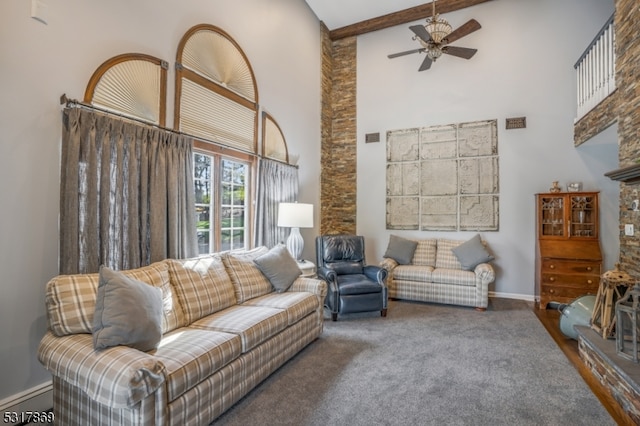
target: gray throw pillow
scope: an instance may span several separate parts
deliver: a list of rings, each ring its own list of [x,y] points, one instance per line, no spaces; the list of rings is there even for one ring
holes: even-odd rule
[[[254,259],[256,266],[265,276],[269,280],[276,292],[280,293],[286,291],[292,285],[295,280],[302,272],[298,266],[296,261],[291,255],[287,249],[283,244],[278,244],[266,253]]]
[[[162,327],[163,309],[162,290],[149,284],[131,278],[102,265],[99,272],[99,280],[93,324],[93,341],[95,349],[104,349],[109,347],[121,345],[147,351],[157,348],[162,336]]]
[[[411,264],[418,242],[410,240],[394,235],[390,235],[390,237],[387,249],[383,257],[394,259],[398,264],[403,265]]]
[[[488,262],[494,259],[494,258],[488,251],[482,242],[480,235],[477,234],[469,240],[452,249],[453,252],[462,266],[463,269],[468,270],[472,270],[479,264]]]

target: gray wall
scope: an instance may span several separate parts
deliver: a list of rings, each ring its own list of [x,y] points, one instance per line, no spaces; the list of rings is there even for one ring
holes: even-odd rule
[[[498,232],[482,232],[496,256],[497,280],[489,290],[499,295],[534,300],[535,223],[535,193],[547,191],[555,179],[564,186],[567,182],[582,181],[585,190],[601,190],[601,244],[605,253],[605,268],[610,269],[618,258],[618,184],[604,177],[604,172],[617,168],[617,139],[614,127],[576,149],[573,144],[573,125],[576,107],[574,64],[614,10],[612,0],[544,0],[530,1],[495,0],[444,16],[455,28],[473,17],[483,26],[480,30],[457,41],[452,45],[477,48],[479,52],[469,61],[444,55],[428,71],[417,72],[424,55],[415,54],[389,60],[385,55],[418,47],[407,24],[358,37],[358,213],[357,220],[358,232],[367,237],[368,262],[380,260],[385,251],[391,231],[385,230],[385,157],[386,131],[393,130],[492,119],[497,119],[500,162],[500,228]],[[456,239],[468,239],[476,233],[469,232],[392,231],[408,237],[439,236]],[[505,118],[527,116],[527,129],[505,130]],[[364,143],[364,134],[381,132],[381,143]]]
[[[0,403],[51,379],[36,359],[37,345],[45,331],[44,290],[46,282],[57,273],[57,234],[60,136],[61,132],[60,95],[82,100],[87,81],[102,62],[115,55],[132,52],[146,53],[170,62],[168,97],[169,101],[168,126],[172,126],[173,70],[177,45],[183,34],[194,25],[204,23],[215,25],[226,31],[240,44],[252,65],[257,81],[260,105],[277,120],[285,136],[291,153],[300,155],[301,201],[317,204],[319,200],[320,68],[320,33],[317,19],[303,0],[210,0],[205,2],[200,0],[117,0],[109,1],[87,0],[44,1],[48,6],[48,25],[30,18],[30,0],[5,0],[0,7],[0,195],[3,205],[0,211],[0,268],[2,272],[0,310]],[[304,230],[308,240],[315,230]]]

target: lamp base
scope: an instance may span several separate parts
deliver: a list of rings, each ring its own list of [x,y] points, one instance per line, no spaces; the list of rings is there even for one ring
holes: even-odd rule
[[[286,241],[286,246],[293,258],[299,262],[302,261],[302,253],[304,245],[304,241],[301,235],[298,227],[292,227],[289,236]]]

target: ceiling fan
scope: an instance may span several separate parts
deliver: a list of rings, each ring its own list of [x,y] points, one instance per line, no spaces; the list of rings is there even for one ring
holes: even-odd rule
[[[388,55],[389,59],[410,54],[426,52],[426,56],[418,71],[423,71],[429,69],[432,63],[436,61],[443,53],[466,59],[470,59],[477,51],[477,49],[453,46],[449,44],[481,28],[481,26],[475,19],[471,19],[455,30],[452,30],[452,26],[443,18],[436,14],[435,5],[435,0],[432,0],[433,12],[431,17],[427,19],[426,24],[422,25],[414,25],[409,27],[414,34],[413,40],[418,40],[423,47],[418,49],[400,52]]]

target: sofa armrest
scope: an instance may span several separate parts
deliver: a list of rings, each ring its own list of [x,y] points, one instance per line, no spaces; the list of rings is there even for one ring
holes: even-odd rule
[[[474,272],[481,283],[487,285],[491,283],[495,280],[495,273],[494,269],[491,264],[487,263],[482,263],[475,266]]]
[[[378,265],[389,273],[397,266],[398,266],[398,262],[393,259],[389,258],[383,258],[383,260]]]
[[[89,397],[97,402],[113,408],[124,408],[133,406],[155,392],[165,382],[165,366],[152,355],[126,346],[118,346],[102,350],[94,350],[92,334],[77,334],[60,337],[56,337],[51,331],[47,331],[38,348],[38,359],[50,373],[85,392]]]
[[[327,292],[327,286],[326,282],[320,279],[314,278],[302,277],[298,277],[287,291],[298,292],[303,291],[312,293],[320,297],[323,301],[326,296]]]

